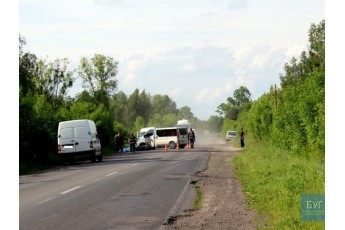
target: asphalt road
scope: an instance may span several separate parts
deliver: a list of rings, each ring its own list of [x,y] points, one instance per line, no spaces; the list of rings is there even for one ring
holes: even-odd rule
[[[175,215],[188,205],[193,206],[193,200],[190,195],[194,190],[191,184],[194,175],[205,168],[209,154],[209,150],[205,148],[197,148],[190,150],[170,150],[166,152],[162,149],[151,151],[142,151],[135,154],[125,154],[106,158],[100,163],[81,162],[74,165],[62,166],[44,173],[20,177],[19,193],[20,197],[19,208],[20,229],[148,229],[159,229],[167,220],[171,216]]]

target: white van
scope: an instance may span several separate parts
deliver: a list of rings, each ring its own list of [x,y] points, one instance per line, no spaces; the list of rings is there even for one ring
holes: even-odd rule
[[[178,120],[177,123],[177,127],[181,127],[185,128],[189,131],[192,126],[190,122],[188,121],[190,120],[183,119],[182,120]]]
[[[156,128],[153,127],[148,127],[140,129],[140,132],[137,133],[137,142],[136,144],[137,148],[144,148],[144,147],[146,144],[145,138],[144,136],[149,130],[154,129]]]
[[[87,158],[92,160],[92,162],[96,162],[97,159],[100,163],[102,161],[101,144],[97,132],[96,126],[94,122],[95,121],[83,119],[85,120],[77,120],[63,121],[59,123],[58,130],[58,154],[62,164],[68,161],[73,161],[76,159],[80,159]]]
[[[187,130],[184,128],[170,127],[166,127],[168,128],[162,128],[150,129],[144,136],[146,140],[146,144],[152,148],[160,147],[164,147],[166,146],[172,149],[176,148],[176,147],[179,142],[179,147],[184,148],[187,143]]]

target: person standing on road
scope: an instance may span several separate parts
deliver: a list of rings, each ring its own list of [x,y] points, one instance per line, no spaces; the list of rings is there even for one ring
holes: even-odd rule
[[[191,127],[190,130],[187,135],[188,139],[188,143],[190,147],[190,148],[194,148],[194,144],[196,137],[195,139],[195,134],[193,130],[192,129]]]
[[[129,139],[130,148],[130,152],[135,153],[135,149],[136,139],[133,133],[132,133]]]
[[[117,148],[117,149],[119,152],[123,152],[123,148],[124,140],[121,134],[122,133],[118,133],[115,137],[115,144]]]
[[[245,146],[244,141],[245,134],[244,133],[243,128],[241,128],[240,139],[241,147],[243,148]]]

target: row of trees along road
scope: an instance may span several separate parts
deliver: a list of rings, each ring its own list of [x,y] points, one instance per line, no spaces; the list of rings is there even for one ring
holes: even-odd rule
[[[325,22],[321,21],[318,25],[312,24],[309,31],[309,50],[302,52],[299,59],[294,58],[284,66],[285,73],[280,76],[281,82],[281,88],[271,87],[270,91],[254,101],[250,100],[251,94],[247,88],[243,86],[234,91],[234,96],[228,98],[226,102],[218,106],[217,111],[220,116],[212,116],[206,121],[201,121],[195,117],[188,105],[178,109],[175,102],[168,95],[151,95],[144,90],[140,92],[137,88],[129,97],[123,92],[118,90],[117,84],[118,62],[111,57],[99,54],[95,54],[92,58],[81,58],[78,70],[68,70],[68,58],[58,59],[52,62],[40,59],[36,55],[29,52],[24,52],[25,38],[19,35],[19,145],[20,163],[34,160],[46,163],[55,161],[57,154],[56,131],[59,122],[64,120],[79,119],[92,119],[96,123],[104,149],[114,149],[112,140],[115,133],[120,132],[124,134],[135,133],[141,128],[147,126],[174,126],[179,119],[189,119],[198,130],[207,129],[213,132],[232,130],[239,130],[242,126],[247,133],[258,139],[264,139],[284,149],[292,150],[307,155],[311,153],[321,155],[324,159],[325,113]],[[68,91],[72,86],[77,77],[83,79],[83,90],[74,97],[68,96]]]
[[[202,121],[195,117],[188,105],[178,109],[175,102],[168,95],[151,95],[144,90],[140,92],[137,88],[130,96],[118,90],[117,76],[119,63],[111,57],[99,54],[95,54],[92,58],[81,58],[79,67],[73,71],[68,68],[69,62],[67,58],[57,59],[51,62],[40,59],[34,54],[29,52],[24,52],[25,38],[19,34],[19,154],[20,166],[24,166],[28,162],[37,162],[41,164],[54,163],[57,159],[57,128],[60,121],[75,119],[91,119],[96,123],[104,152],[114,152],[113,136],[118,132],[123,133],[125,137],[131,133],[135,133],[145,126],[175,126],[178,119],[189,119],[195,128],[204,129],[209,126],[214,131],[220,131],[222,123],[220,118],[213,116],[207,121]],[[74,97],[68,96],[68,91],[79,76],[83,81],[83,90]]]
[[[307,157],[313,156],[324,160],[325,144],[325,21],[323,20],[318,25],[312,24],[309,30],[309,47],[307,51],[303,51],[298,59],[293,57],[290,62],[285,64],[284,69],[284,73],[280,75],[281,87],[272,86],[269,92],[264,94],[255,101],[250,101],[250,93],[248,89],[243,86],[234,92],[234,97],[229,97],[226,102],[218,106],[218,113],[225,117],[222,131],[231,130],[239,130],[243,127],[247,133],[259,140],[266,140],[279,147]]]

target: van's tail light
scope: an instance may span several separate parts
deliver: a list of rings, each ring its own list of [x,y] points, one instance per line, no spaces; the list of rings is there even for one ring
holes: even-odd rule
[[[93,149],[93,141],[90,141],[90,149]]]
[[[61,146],[62,145],[58,144],[58,153],[62,152],[61,151]]]

